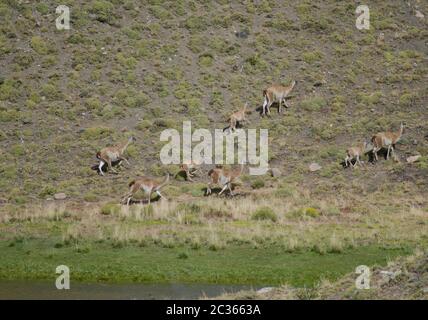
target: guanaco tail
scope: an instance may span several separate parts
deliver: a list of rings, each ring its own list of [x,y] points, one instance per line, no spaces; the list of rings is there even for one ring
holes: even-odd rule
[[[381,132],[376,134],[372,137],[371,141],[373,144],[373,153],[375,157],[376,160],[378,160],[378,156],[377,153],[380,149],[384,148],[388,148],[387,155],[387,159],[389,159],[389,155],[392,151],[395,155],[395,144],[401,139],[403,132],[404,126],[402,122],[400,125],[400,129],[396,132]]]
[[[223,131],[223,132],[227,129],[229,129],[229,132],[235,132],[238,124],[242,124],[243,122],[247,122],[246,115],[247,111],[248,103],[245,103],[243,108],[240,110],[232,114],[227,120],[229,123],[229,127],[224,128]]]
[[[350,148],[346,150],[345,165],[345,166],[349,166],[350,165],[354,168],[357,164],[357,163],[361,166],[363,165],[362,164],[359,158],[365,154],[368,147],[368,143],[365,141],[355,146]],[[351,160],[353,160],[353,159],[357,159],[354,165],[353,166]]]
[[[291,84],[287,86],[277,85],[273,85],[263,91],[264,100],[263,107],[262,115],[265,115],[266,113],[270,114],[270,106],[275,102],[279,102],[278,112],[282,114],[282,102],[284,102],[285,107],[288,108],[288,106],[285,99],[288,95],[293,89],[297,81],[293,80]]]
[[[100,160],[99,167],[99,172],[104,175],[102,168],[104,164],[108,164],[108,169],[115,173],[118,173],[112,167],[112,162],[119,161],[125,161],[129,165],[128,160],[124,157],[124,153],[127,148],[129,144],[137,140],[131,136],[125,143],[114,146],[104,148],[96,154],[96,158]]]
[[[130,202],[135,193],[142,189],[148,197],[148,204],[150,204],[152,194],[155,193],[165,200],[168,200],[160,193],[160,189],[167,185],[169,182],[170,175],[168,173],[165,178],[162,182],[158,182],[158,181],[152,178],[146,177],[141,177],[130,182],[129,185],[130,188],[129,193],[126,194],[122,200],[122,203],[129,205]]]
[[[242,173],[244,169],[244,165],[242,162],[240,169],[230,170],[225,169],[221,167],[217,167],[210,170],[208,174],[210,181],[207,187],[206,196],[212,193],[211,187],[214,183],[219,185],[223,188],[218,195],[221,195],[227,188],[229,191],[231,196],[233,196],[232,188],[232,184]]]

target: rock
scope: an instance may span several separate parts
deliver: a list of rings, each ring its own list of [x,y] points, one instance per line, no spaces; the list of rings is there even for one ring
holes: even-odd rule
[[[424,17],[424,13],[423,15],[420,11],[416,10],[415,12],[415,16],[418,18],[419,18],[423,19]]]
[[[312,172],[314,172],[320,170],[322,168],[319,164],[314,162],[313,164],[312,162],[309,166],[309,170]]]
[[[380,46],[384,45],[385,41],[385,36],[383,32],[381,32],[378,36],[377,41],[377,45]]]
[[[271,168],[271,173],[272,177],[280,177],[282,175],[281,171],[277,168]]]
[[[247,30],[242,30],[238,32],[235,31],[235,35],[239,38],[241,38],[246,39],[249,35],[249,31]]]
[[[262,288],[258,290],[257,291],[258,294],[264,294],[270,292],[275,288],[271,287],[264,287],[266,288]]]
[[[382,281],[383,283],[387,283],[392,280],[393,280],[398,276],[401,274],[401,270],[396,270],[398,271],[380,271],[380,273],[382,276]]]
[[[55,194],[54,195],[54,199],[57,200],[63,200],[67,198],[65,197],[67,197],[65,193],[57,193]]]
[[[414,144],[412,145],[417,145],[418,143],[419,142],[415,139],[415,141],[414,139],[412,143]]]
[[[423,292],[426,293],[428,293],[428,287],[424,287],[426,288],[423,288]]]
[[[409,163],[413,163],[417,161],[421,158],[421,155],[414,155],[416,156],[411,156],[406,159],[407,162]]]

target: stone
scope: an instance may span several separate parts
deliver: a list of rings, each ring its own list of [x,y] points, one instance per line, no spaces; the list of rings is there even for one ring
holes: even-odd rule
[[[57,200],[63,200],[67,198],[66,194],[64,193],[58,193],[54,194],[54,199]]]
[[[271,173],[272,177],[280,177],[282,175],[281,171],[277,168],[271,168]]]
[[[248,38],[249,34],[249,31],[247,30],[242,30],[238,32],[236,30],[235,33],[236,37],[245,39]]]
[[[312,162],[309,166],[309,170],[312,172],[314,172],[320,170],[322,168],[319,164],[314,162],[313,164]]]
[[[415,15],[418,19],[419,18],[423,19],[424,18],[424,14],[422,13],[418,10],[415,11]]]
[[[421,158],[421,155],[414,155],[416,156],[411,156],[406,159],[407,162],[409,163],[413,163],[417,161]]]
[[[271,287],[265,287],[263,288],[262,288],[258,290],[257,291],[258,294],[264,294],[270,292],[275,288]]]

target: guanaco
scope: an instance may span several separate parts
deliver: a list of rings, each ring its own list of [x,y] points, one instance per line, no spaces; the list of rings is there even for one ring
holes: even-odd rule
[[[400,128],[397,132],[381,132],[376,134],[372,137],[371,141],[373,144],[373,153],[377,162],[378,158],[377,152],[381,149],[384,148],[388,148],[387,155],[387,159],[388,161],[390,152],[394,152],[395,146],[396,143],[401,139],[403,132],[404,126],[402,122],[401,121]]]
[[[284,102],[285,107],[288,108],[288,106],[285,99],[288,95],[293,89],[297,81],[293,80],[291,84],[287,86],[277,85],[273,85],[263,91],[264,100],[263,107],[262,115],[265,115],[266,113],[270,114],[270,106],[275,102],[279,102],[278,112],[282,114],[282,102]]]
[[[229,127],[227,127],[224,129],[222,130],[224,131],[229,128],[229,132],[235,132],[237,127],[238,123],[241,124],[244,122],[247,122],[246,115],[247,111],[248,103],[245,103],[243,109],[240,110],[232,114],[227,120],[229,123]]]
[[[129,165],[128,160],[123,156],[125,151],[130,143],[137,140],[131,136],[127,141],[127,142],[114,146],[104,148],[96,153],[96,158],[100,160],[99,167],[99,172],[104,175],[102,168],[105,163],[108,165],[108,169],[115,173],[118,173],[112,167],[112,162],[117,161],[125,161]]]
[[[244,165],[242,162],[240,169],[236,170],[230,170],[217,166],[216,168],[212,169],[208,172],[208,176],[210,180],[207,187],[206,196],[212,193],[211,187],[214,183],[219,185],[223,188],[218,195],[220,195],[228,188],[231,196],[234,196],[233,192],[231,187],[233,182],[241,175],[244,169]]]
[[[180,170],[176,175],[176,177],[179,173],[184,171],[186,174],[186,180],[190,181],[194,181],[191,179],[193,178],[196,172],[200,172],[199,164],[193,161],[189,162],[191,163],[185,163],[180,166]]]
[[[148,197],[148,205],[151,201],[151,196],[153,192],[154,192],[162,198],[167,200],[160,192],[161,188],[168,184],[170,175],[168,173],[163,181],[159,182],[152,178],[146,177],[141,177],[130,182],[129,185],[130,189],[128,194],[126,194],[122,201],[122,203],[129,205],[130,202],[134,194],[138,192],[139,190],[143,190]]]
[[[361,166],[363,165],[362,164],[360,160],[360,157],[365,154],[368,146],[368,143],[365,141],[355,146],[350,148],[346,150],[345,165],[345,166],[349,166],[350,165],[354,168],[357,164],[357,163]],[[351,160],[353,160],[353,159],[357,159],[354,165],[353,166]]]

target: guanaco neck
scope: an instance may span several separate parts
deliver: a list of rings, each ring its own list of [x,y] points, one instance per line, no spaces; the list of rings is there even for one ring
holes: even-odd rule
[[[397,139],[401,137],[403,133],[403,126],[401,123],[400,128],[397,134]]]
[[[123,144],[123,145],[120,150],[122,154],[123,154],[129,145],[132,141],[132,137],[130,138],[129,138],[127,142]]]

